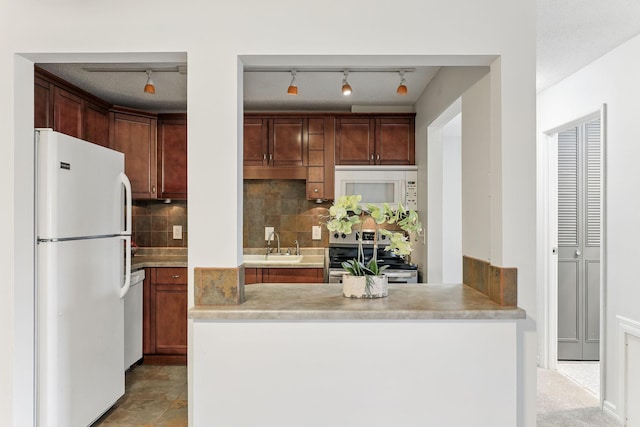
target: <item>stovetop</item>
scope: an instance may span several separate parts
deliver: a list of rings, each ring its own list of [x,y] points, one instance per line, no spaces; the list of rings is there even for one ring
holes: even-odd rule
[[[387,265],[389,269],[400,270],[417,270],[417,265],[408,263],[400,256],[388,251],[384,251],[384,247],[380,247],[378,250],[377,257],[378,265],[381,266]],[[357,258],[358,251],[357,246],[329,246],[329,268],[342,268],[342,262]],[[373,253],[373,247],[363,247],[365,263],[366,265],[372,257]]]

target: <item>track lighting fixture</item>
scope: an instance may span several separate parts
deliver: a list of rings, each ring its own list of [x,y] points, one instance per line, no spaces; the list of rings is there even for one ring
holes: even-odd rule
[[[290,95],[298,95],[298,89],[296,79],[296,71],[292,69],[291,74],[292,77],[291,82],[286,92]]]
[[[400,79],[401,77],[400,83],[397,89],[397,94],[404,96],[407,95],[408,90],[406,84],[405,76],[405,72],[403,71],[399,71]]]
[[[149,68],[146,72],[147,76],[148,76],[147,81],[144,88],[144,92],[147,93],[151,94],[155,94],[155,87],[153,82],[151,78],[152,72]]]
[[[343,96],[348,96],[352,93],[352,89],[347,80],[348,75],[348,71],[344,71],[344,77],[342,81],[342,88],[341,88]]]

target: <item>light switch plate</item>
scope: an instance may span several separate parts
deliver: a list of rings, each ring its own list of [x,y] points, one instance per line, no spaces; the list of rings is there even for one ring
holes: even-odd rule
[[[181,240],[182,238],[182,226],[180,225],[174,225],[173,228],[173,239],[176,240]]]
[[[321,240],[321,226],[312,226],[312,240]]]
[[[264,236],[265,241],[273,240],[274,237],[270,235],[275,231],[274,227],[265,227],[265,238]]]

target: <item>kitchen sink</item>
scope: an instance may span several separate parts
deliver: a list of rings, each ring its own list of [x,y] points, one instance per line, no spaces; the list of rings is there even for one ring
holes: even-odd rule
[[[301,262],[303,256],[301,255],[274,254],[270,254],[266,257],[265,254],[243,254],[243,262],[246,263],[274,264],[284,264],[297,263]]]

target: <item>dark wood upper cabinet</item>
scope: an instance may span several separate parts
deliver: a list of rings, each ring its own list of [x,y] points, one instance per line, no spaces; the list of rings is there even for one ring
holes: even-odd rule
[[[341,117],[336,120],[336,164],[343,165],[365,165],[374,164],[375,160],[374,156],[375,144],[375,120],[370,118]]]
[[[82,98],[58,87],[54,87],[54,130],[78,138],[83,138],[83,113],[84,107]]]
[[[61,79],[54,75],[36,67],[34,78],[34,126],[38,128],[52,128],[56,131],[94,143],[104,146],[109,146],[109,104]]]
[[[90,142],[106,147],[109,147],[109,111],[108,109],[98,105],[90,103],[85,103],[83,122],[84,127],[83,132],[83,139]]]
[[[243,149],[244,157],[243,162],[244,166],[270,166],[274,167],[285,166],[305,166],[307,158],[306,149],[305,118],[278,118],[246,117],[244,121],[244,128]]]
[[[415,115],[399,114],[390,116],[378,115],[366,117],[339,117],[336,121],[336,165],[415,165]]]
[[[273,166],[306,166],[306,134],[304,131],[305,123],[305,119],[301,118],[278,118],[271,120],[272,126],[272,130],[269,134],[269,164]]]
[[[376,118],[376,164],[385,165],[415,165],[415,132],[414,117],[409,118]]]
[[[145,113],[127,109],[113,109],[110,114],[111,120],[110,127],[110,147],[125,154],[125,172],[131,182],[133,199],[155,199],[157,194],[156,134],[157,120],[156,116]]]
[[[34,128],[53,128],[53,103],[52,86],[49,81],[39,76],[35,76],[34,84]]]
[[[268,166],[268,138],[269,124],[267,119],[257,118],[244,118],[243,140],[244,166]]]
[[[158,198],[187,199],[187,119],[186,114],[162,114],[158,116],[158,177],[157,181],[159,187]]]

